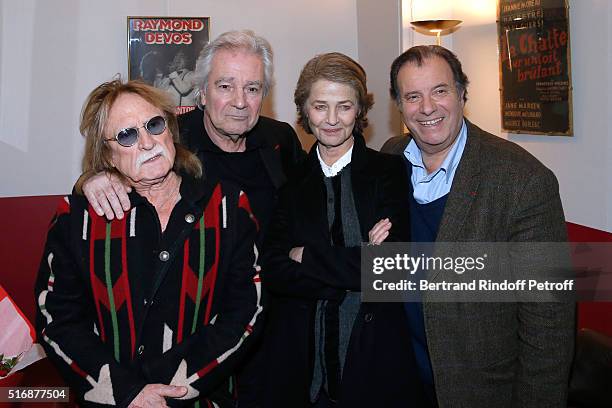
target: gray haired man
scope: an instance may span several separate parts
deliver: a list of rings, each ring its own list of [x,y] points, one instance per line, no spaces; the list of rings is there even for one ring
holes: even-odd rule
[[[295,132],[289,124],[260,116],[263,100],[272,86],[273,56],[269,42],[248,30],[226,32],[205,46],[197,60],[194,78],[198,86],[196,98],[199,108],[178,117],[181,141],[202,160],[205,178],[216,180],[222,179],[234,182],[245,192],[259,227],[256,245],[260,246],[276,203],[278,189],[282,186],[291,167],[305,156]],[[130,202],[127,194],[129,189],[118,180],[105,174],[84,174],[83,192],[96,212],[110,219],[123,217],[123,210],[130,209]],[[262,354],[256,344],[252,355],[247,357],[244,366],[238,374],[238,395],[241,407],[258,406],[261,374]]]

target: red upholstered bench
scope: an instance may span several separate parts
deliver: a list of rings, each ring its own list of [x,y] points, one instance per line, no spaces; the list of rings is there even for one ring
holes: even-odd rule
[[[578,306],[578,329],[586,328],[591,329],[606,335],[612,338],[612,302],[581,302]],[[612,242],[612,233],[607,232],[567,222],[569,240],[573,242]]]
[[[0,283],[30,321],[34,323],[35,311],[34,285],[46,237],[48,225],[62,196],[31,196],[33,197],[0,198],[0,259],[3,259],[3,266],[0,275]],[[38,386],[65,387],[66,385],[55,368],[48,359],[44,359],[0,381],[0,387],[19,386]],[[51,407],[64,407],[77,406],[73,403],[69,404],[59,403],[35,403],[38,408]],[[27,407],[28,403],[14,403],[13,407]]]

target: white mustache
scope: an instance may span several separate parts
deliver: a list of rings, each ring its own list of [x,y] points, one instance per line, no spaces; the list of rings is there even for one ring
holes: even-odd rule
[[[139,155],[136,160],[136,168],[140,168],[144,162],[156,156],[168,157],[166,149],[160,145],[156,145],[151,151],[144,152]]]

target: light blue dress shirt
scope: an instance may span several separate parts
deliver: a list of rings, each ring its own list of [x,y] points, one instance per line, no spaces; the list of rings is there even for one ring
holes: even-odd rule
[[[404,151],[405,158],[412,164],[412,172],[411,181],[414,193],[413,194],[415,200],[420,204],[425,204],[434,201],[450,192],[455,173],[458,166],[464,150],[467,138],[467,127],[464,119],[458,136],[439,169],[429,174],[428,174],[422,159],[422,154],[413,138],[409,143]]]

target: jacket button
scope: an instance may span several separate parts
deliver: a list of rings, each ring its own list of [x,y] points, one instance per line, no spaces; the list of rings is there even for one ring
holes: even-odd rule
[[[186,222],[191,224],[192,223],[195,221],[195,216],[192,214],[188,214],[186,215],[185,216],[185,220]]]
[[[366,314],[365,314],[364,318],[365,322],[369,322],[372,321],[373,317],[374,317],[373,313],[368,313]]]
[[[144,345],[141,345],[139,346],[137,351],[139,355],[142,355],[144,351]]]
[[[161,251],[159,254],[159,259],[164,262],[168,261],[170,257],[170,256],[168,251]]]

